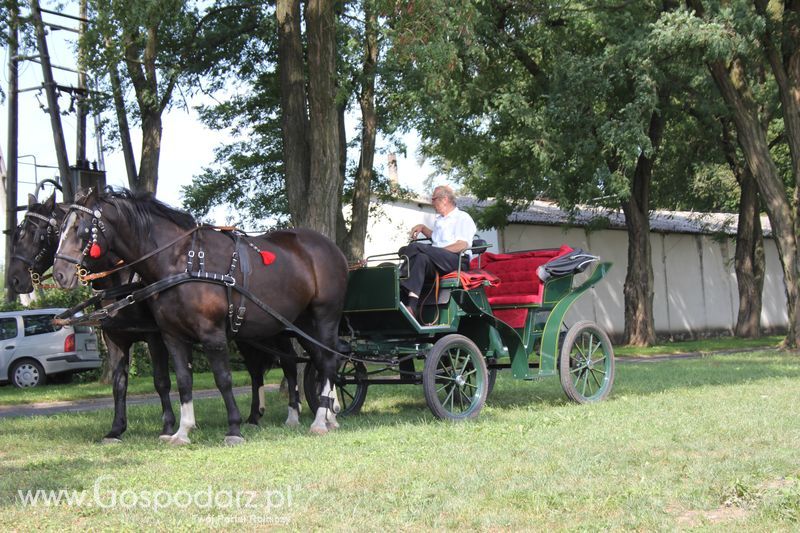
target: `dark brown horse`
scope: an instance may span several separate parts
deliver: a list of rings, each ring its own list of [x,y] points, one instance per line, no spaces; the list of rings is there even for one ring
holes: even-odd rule
[[[187,272],[196,273],[195,280],[168,287],[146,300],[174,359],[181,402],[180,426],[172,441],[177,444],[189,442],[188,435],[195,422],[192,398],[192,378],[189,361],[192,343],[200,343],[207,357],[226,405],[229,426],[225,442],[231,444],[243,441],[240,431],[241,418],[232,393],[226,340],[235,336],[236,340],[252,345],[267,343],[289,323],[294,324],[320,344],[301,339],[301,343],[311,355],[323,385],[320,404],[310,431],[320,434],[338,426],[333,409],[335,394],[333,387],[338,358],[333,350],[336,345],[347,280],[347,265],[344,256],[329,239],[313,231],[301,229],[277,231],[258,237],[243,237],[196,224],[191,216],[167,206],[148,195],[135,195],[128,191],[90,194],[71,207],[64,224],[54,266],[54,278],[62,287],[71,288],[77,283],[76,266],[109,254],[120,257],[142,276],[143,282],[154,283]],[[272,309],[273,314],[240,293],[243,288]],[[242,323],[234,328],[240,306],[246,309]],[[242,274],[245,260],[249,264],[250,274]]]
[[[147,342],[152,360],[154,385],[161,401],[163,426],[161,432],[161,439],[170,440],[174,432],[175,418],[169,397],[168,353],[148,306],[143,303],[137,303],[120,310],[112,319],[104,320],[101,329],[109,354],[109,361],[112,371],[112,387],[115,411],[111,429],[102,442],[119,442],[127,427],[126,404],[130,351],[133,344],[140,341]],[[60,230],[67,208],[55,203],[55,194],[44,203],[38,203],[33,195],[29,195],[28,210],[12,236],[12,256],[8,270],[8,283],[20,295],[34,290],[33,279],[39,279],[53,264]],[[241,342],[237,343],[251,377],[253,392],[251,410],[248,423],[257,424],[265,409],[263,390],[263,375],[278,361],[282,366],[289,385],[289,414],[285,424],[292,426],[299,424],[300,403],[296,385],[296,355],[288,338],[275,338],[272,348],[265,351],[259,347]],[[130,282],[130,272],[124,269],[108,277],[92,281],[92,288],[99,291],[112,288]],[[95,269],[104,270],[113,268],[117,262],[109,254],[96,262]]]

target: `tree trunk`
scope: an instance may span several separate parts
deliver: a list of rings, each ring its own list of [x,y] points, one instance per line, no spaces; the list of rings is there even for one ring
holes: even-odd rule
[[[131,189],[138,192],[150,192],[155,193],[157,188],[162,130],[162,123],[160,111],[149,110],[142,115],[142,132],[143,136],[139,175],[135,183],[131,184]]]
[[[364,257],[364,246],[367,230],[369,211],[369,205],[377,131],[377,116],[375,108],[375,72],[378,54],[377,16],[365,2],[364,8],[366,21],[365,34],[365,52],[362,73],[362,87],[359,97],[359,101],[362,117],[361,146],[361,154],[355,180],[352,203],[352,214],[351,227],[348,234],[346,254],[350,260],[357,260]]]
[[[649,214],[646,204],[643,208],[633,196],[627,201],[621,203],[625,215],[628,239],[628,265],[624,288],[625,315],[624,344],[639,346],[646,346],[655,342],[655,332],[653,312],[653,276],[649,230]]]
[[[130,186],[136,183],[138,174],[137,173],[136,166],[130,134],[130,127],[128,122],[127,113],[121,87],[121,82],[116,62],[109,64],[109,75],[111,83],[113,96],[114,106],[117,118],[118,128],[120,134],[121,148],[123,154],[128,182]]]
[[[300,0],[277,0],[276,13],[278,25],[278,68],[279,72],[282,116],[281,117],[285,182],[290,214],[295,226],[307,226],[309,173],[308,119],[301,26]]]
[[[636,346],[646,346],[655,342],[655,330],[653,308],[654,287],[649,222],[650,188],[654,158],[660,144],[664,128],[664,118],[658,111],[653,111],[648,131],[653,153],[649,156],[643,153],[638,158],[629,198],[621,203],[625,215],[628,238],[628,268],[624,285],[625,317],[624,343]]]
[[[736,145],[731,133],[731,123],[727,120],[723,120],[721,146],[727,162],[741,188],[736,244],[735,261],[739,300],[738,316],[735,331],[736,337],[757,337],[761,335],[760,320],[762,305],[765,264],[763,237],[759,211],[758,187],[746,164],[742,164],[737,154]]]
[[[732,64],[730,70],[720,61],[710,63],[709,68],[713,78],[732,114],[737,131],[737,137],[749,169],[757,183],[771,223],[774,238],[782,264],[787,301],[788,329],[784,345],[793,348],[797,346],[797,335],[800,317],[798,286],[798,251],[795,230],[795,214],[788,201],[782,179],[770,154],[766,134],[759,120],[757,107],[747,86],[741,63],[736,59]]]
[[[308,48],[310,151],[310,176],[307,201],[309,208],[306,219],[309,226],[332,239],[336,238],[337,211],[341,208],[339,197],[339,173],[340,153],[336,98],[336,28],[333,0],[309,0],[307,5],[306,20]]]
[[[746,170],[739,179],[741,189],[735,258],[735,266],[739,297],[739,307],[735,335],[739,337],[759,337],[761,333],[760,324],[765,267],[763,236],[758,207],[759,201],[757,184],[750,173]]]

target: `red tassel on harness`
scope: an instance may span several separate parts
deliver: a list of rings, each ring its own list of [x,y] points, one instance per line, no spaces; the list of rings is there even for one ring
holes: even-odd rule
[[[100,246],[95,242],[90,246],[89,252],[89,256],[94,259],[96,259],[100,257],[102,253]]]
[[[272,264],[275,261],[276,255],[268,251],[260,251],[260,256],[261,254],[263,264],[266,265]]]

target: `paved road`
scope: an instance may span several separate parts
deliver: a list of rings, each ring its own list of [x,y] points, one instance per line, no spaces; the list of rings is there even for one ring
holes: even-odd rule
[[[68,401],[47,402],[10,406],[0,406],[0,419],[12,417],[48,415],[69,412],[82,412],[113,408],[113,398],[108,398]],[[127,406],[160,403],[159,397],[155,394],[148,394],[144,395],[133,395],[127,397]],[[219,397],[219,390],[203,390],[193,392],[193,399],[201,399]],[[247,386],[234,388],[234,394],[238,396],[250,392],[251,388]],[[270,384],[265,387],[267,391],[278,391],[278,385]],[[174,404],[179,401],[177,392],[173,392],[169,395]]]

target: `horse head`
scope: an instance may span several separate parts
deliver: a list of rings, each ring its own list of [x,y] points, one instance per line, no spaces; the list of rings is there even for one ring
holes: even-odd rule
[[[19,294],[31,292],[43,273],[53,265],[53,258],[58,244],[60,224],[65,213],[60,206],[55,203],[55,193],[43,203],[38,203],[34,195],[29,195],[28,209],[21,222],[14,231],[12,238],[11,258],[8,267],[8,281],[12,289]]]
[[[102,258],[109,249],[113,230],[113,224],[108,224],[109,216],[103,213],[105,202],[102,196],[96,190],[92,190],[76,198],[75,203],[65,206],[66,214],[61,226],[59,243],[53,266],[53,278],[63,288],[72,288],[76,286],[78,281],[78,272],[94,266],[94,262]]]

